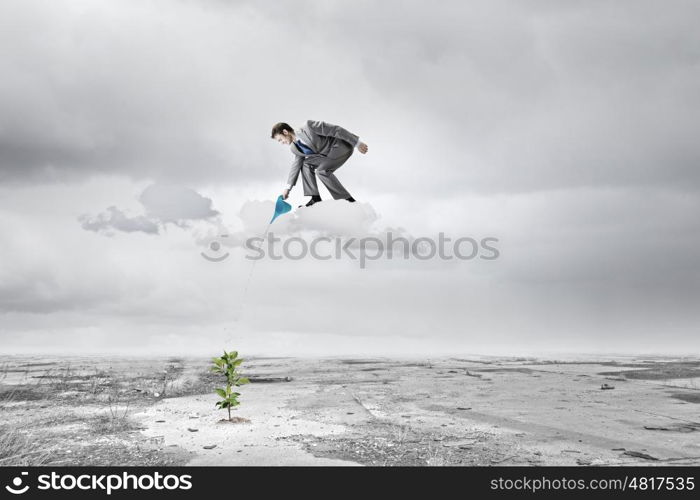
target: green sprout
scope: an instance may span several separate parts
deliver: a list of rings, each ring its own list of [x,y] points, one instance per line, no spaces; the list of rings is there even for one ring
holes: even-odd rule
[[[240,393],[232,391],[232,388],[249,383],[249,379],[245,377],[241,377],[237,369],[239,365],[243,362],[243,359],[237,357],[239,352],[235,351],[228,353],[224,349],[224,356],[217,358],[213,358],[214,366],[210,368],[212,372],[224,374],[227,379],[227,384],[225,389],[218,388],[214,391],[223,399],[217,402],[216,406],[221,409],[227,408],[228,412],[228,418],[231,422],[231,408],[239,405],[238,397]]]

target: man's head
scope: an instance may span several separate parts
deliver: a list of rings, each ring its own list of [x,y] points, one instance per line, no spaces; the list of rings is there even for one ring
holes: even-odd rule
[[[288,124],[283,122],[281,122],[274,125],[272,129],[271,138],[277,140],[281,144],[288,145],[292,143],[295,139],[294,129]]]

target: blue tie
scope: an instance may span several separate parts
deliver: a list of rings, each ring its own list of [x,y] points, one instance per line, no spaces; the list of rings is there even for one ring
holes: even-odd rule
[[[300,150],[305,154],[314,154],[314,151],[309,147],[304,144],[298,139],[295,143]]]

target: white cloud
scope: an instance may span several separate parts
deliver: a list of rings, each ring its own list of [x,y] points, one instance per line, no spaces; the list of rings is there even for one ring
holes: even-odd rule
[[[152,220],[144,216],[129,216],[115,206],[111,206],[106,209],[106,211],[95,216],[83,215],[78,219],[81,223],[82,228],[86,230],[98,232],[102,231],[109,236],[115,235],[114,231],[129,232],[142,232],[152,234],[157,234],[159,230],[158,224]]]
[[[165,224],[169,222],[179,225],[186,225],[188,221],[208,219],[216,216],[220,213],[212,209],[212,200],[205,197],[191,189],[174,185],[154,184],[147,187],[141,194],[138,199],[144,206],[147,216],[156,219]]]
[[[191,189],[179,186],[170,185],[152,184],[143,191],[138,198],[144,209],[146,215],[131,216],[115,206],[108,207],[106,211],[95,216],[84,214],[78,217],[83,229],[103,233],[112,237],[116,231],[123,232],[142,232],[150,234],[159,234],[160,228],[170,223],[183,228],[189,227],[192,222],[200,220],[209,220],[221,214],[212,208],[212,200],[203,196]]]

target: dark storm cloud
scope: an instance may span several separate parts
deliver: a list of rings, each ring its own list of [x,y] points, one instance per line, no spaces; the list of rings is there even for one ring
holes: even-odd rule
[[[426,164],[439,165],[441,176],[425,177],[434,193],[445,190],[445,178],[456,181],[450,185],[488,191],[553,189],[574,186],[668,185],[683,189],[698,188],[700,152],[694,133],[700,126],[700,33],[694,20],[700,17],[700,3],[685,1],[665,3],[644,1],[594,2],[487,2],[439,2],[425,10],[423,2],[384,2],[371,4],[371,17],[360,9],[340,12],[315,24],[313,33],[343,50],[351,51],[363,62],[363,75],[380,96],[413,111],[416,119],[405,123],[405,135],[420,138]]]
[[[414,180],[400,179],[402,189],[453,196],[458,185],[481,191],[523,191],[589,185],[668,185],[683,189],[698,187],[700,154],[693,134],[700,126],[700,32],[693,21],[700,16],[700,3],[685,1],[554,2],[448,1],[425,7],[424,2],[154,2],[122,2],[100,9],[73,2],[70,10],[27,1],[6,3],[0,12],[7,25],[0,49],[3,82],[0,86],[0,180],[80,179],[96,173],[118,172],[135,178],[174,179],[201,182],[224,180],[272,181],[271,164],[281,164],[266,135],[273,117],[295,110],[340,112],[335,103],[345,101],[348,113],[377,145],[375,160],[393,169],[397,161],[414,171]],[[314,74],[295,81],[291,76],[305,67]],[[416,153],[408,164],[399,155],[406,150]],[[427,175],[426,164],[439,168],[440,176]],[[372,188],[389,189],[389,181],[378,180]]]
[[[220,21],[215,33],[207,33],[208,15],[178,3],[162,2],[148,5],[137,2],[67,2],[60,5],[33,1],[1,3],[0,14],[3,25],[0,36],[0,135],[0,182],[30,182],[79,181],[94,175],[116,173],[134,178],[208,180],[232,179],[245,174],[251,166],[241,165],[257,155],[253,146],[245,156],[238,154],[232,139],[240,133],[241,119],[240,74],[237,69],[241,41],[235,36],[246,37],[246,32],[237,28],[245,19],[238,17],[228,24],[235,34],[227,44],[226,21]],[[221,43],[225,52],[215,52]]]

